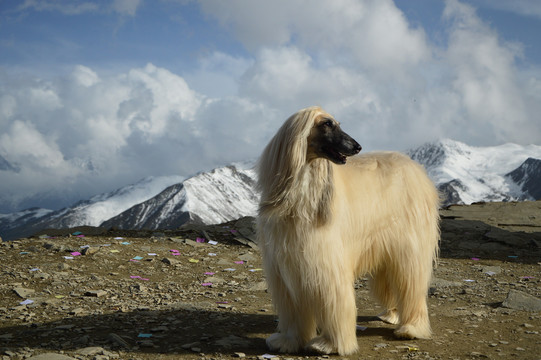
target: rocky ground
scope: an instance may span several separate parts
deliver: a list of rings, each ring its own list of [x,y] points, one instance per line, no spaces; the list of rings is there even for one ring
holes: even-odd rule
[[[254,243],[251,218],[224,225],[203,227],[189,227],[174,231],[118,231],[90,228],[53,231],[30,238],[0,244],[0,355],[5,359],[57,360],[68,359],[176,359],[281,358],[304,359],[341,358],[334,355],[293,354],[283,355],[269,352],[264,340],[276,327],[275,317],[265,283],[258,251]],[[374,318],[381,310],[370,297],[366,278],[356,282],[358,311],[358,339],[361,351],[351,359],[541,359],[541,202],[480,204],[469,206],[455,206],[442,211],[441,256],[428,300],[434,336],[431,340],[397,341],[393,336],[393,327]]]

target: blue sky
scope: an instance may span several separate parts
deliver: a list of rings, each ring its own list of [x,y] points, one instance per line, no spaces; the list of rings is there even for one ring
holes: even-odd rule
[[[300,108],[317,104],[331,112],[366,151],[380,149],[404,150],[440,138],[450,138],[479,146],[512,142],[524,145],[541,142],[541,42],[541,3],[536,0],[407,0],[265,1],[125,0],[103,1],[69,0],[0,0],[0,213],[35,205],[56,208],[136,181],[143,177],[178,174],[186,176],[236,161],[255,159],[284,119]]]

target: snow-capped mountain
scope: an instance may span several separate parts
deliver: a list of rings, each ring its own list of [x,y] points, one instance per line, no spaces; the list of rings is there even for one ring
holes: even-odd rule
[[[86,225],[134,229],[159,229],[176,228],[188,222],[214,224],[256,214],[259,195],[255,189],[256,175],[253,169],[254,162],[240,164],[234,164],[198,174],[186,179],[179,177],[159,177],[145,179],[135,184],[79,202],[71,207],[56,211],[35,208],[12,214],[0,215],[0,235],[5,239],[27,236],[45,228],[62,228]],[[468,204],[473,202],[486,201],[535,200],[541,199],[541,146],[532,145],[524,146],[512,144],[490,147],[475,147],[451,140],[441,140],[433,143],[429,143],[407,152],[412,158],[425,166],[429,175],[442,193],[445,205],[456,203]]]
[[[244,216],[256,214],[259,197],[255,190],[256,174],[249,163],[241,165],[237,164],[215,169],[209,172],[204,172],[192,177],[181,183],[170,186],[156,196],[135,206],[103,223],[102,226],[129,229],[139,229],[144,228],[153,229],[178,227],[187,222],[207,224],[215,224],[237,219]]]
[[[42,218],[53,212],[52,210],[40,208],[31,208],[21,211],[8,214],[0,214],[0,235],[4,240],[18,237],[22,235],[25,228],[38,221]],[[31,232],[23,234],[31,234]]]
[[[535,180],[535,168],[541,158],[541,146],[532,145],[526,146],[511,144],[489,147],[475,147],[456,141],[445,139],[434,143],[429,143],[407,152],[411,158],[424,165],[430,177],[442,192],[444,205],[455,203],[469,204],[474,202],[487,201],[531,200],[541,198],[535,196],[535,188],[540,189],[541,183],[525,179],[527,176]],[[522,182],[527,182],[528,194],[524,193]],[[523,167],[523,171],[513,172]],[[525,164],[530,157],[532,160]]]
[[[518,186],[515,190],[515,197],[521,200],[526,200],[541,199],[541,159],[528,158],[527,160],[523,162],[521,166],[506,175],[509,178]]]
[[[30,235],[42,229],[49,228],[67,228],[85,225],[98,226],[103,222],[119,214],[133,206],[154,196],[168,186],[182,181],[185,177],[175,176],[164,176],[162,177],[148,177],[138,182],[107,193],[97,195],[87,200],[81,201],[70,207],[54,211],[46,209],[33,208],[10,214],[0,214],[0,236],[5,239]]]

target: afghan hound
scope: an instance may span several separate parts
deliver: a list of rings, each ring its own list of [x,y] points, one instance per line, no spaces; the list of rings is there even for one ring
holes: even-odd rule
[[[319,107],[311,107],[299,111],[287,119],[264,150],[258,164],[258,186],[261,192],[257,231],[268,286],[278,318],[278,330],[266,340],[271,350],[289,353],[305,350],[344,355],[354,353],[358,347],[356,335],[356,310],[354,280],[365,273],[370,275],[372,292],[387,310],[379,316],[382,320],[398,325],[395,335],[401,338],[430,338],[431,332],[427,309],[427,293],[432,273],[433,262],[437,260],[439,235],[439,195],[422,167],[404,155],[394,152],[375,152],[349,158],[361,151],[361,146],[341,129],[337,121]]]

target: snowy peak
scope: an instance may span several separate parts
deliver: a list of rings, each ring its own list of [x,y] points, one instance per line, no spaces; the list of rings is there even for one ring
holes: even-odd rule
[[[164,189],[168,185],[182,181],[185,177],[175,176],[166,176],[162,177],[149,177],[138,182],[107,193],[97,195],[88,200],[80,201],[73,206],[55,211],[35,208],[7,215],[0,215],[0,236],[6,239],[30,235],[40,230],[48,228],[68,228],[86,225],[91,226],[98,226],[104,221],[122,212],[136,204],[151,198]]]
[[[541,159],[541,146],[530,145],[526,146],[511,144],[489,147],[473,147],[454,140],[445,139],[434,143],[429,143],[408,152],[413,159],[424,165],[429,176],[439,188],[443,195],[444,205],[455,203],[461,203],[468,204],[481,201],[500,201],[519,200],[523,195],[516,192],[517,187],[513,180],[506,175],[516,169],[528,158]]]
[[[456,141],[445,139],[440,140],[439,142],[427,143],[417,148],[407,151],[408,155],[414,160],[424,165],[428,169],[437,167],[443,165],[445,161],[450,154],[461,153],[467,152],[466,145]]]
[[[186,179],[180,176],[148,178],[108,193],[100,194],[67,208],[56,211],[40,209],[31,209],[12,214],[0,215],[0,235],[6,239],[30,235],[46,228],[63,228],[87,225],[133,229],[171,229],[189,223],[215,224],[237,219],[244,216],[256,216],[259,198],[256,188],[256,175],[253,162],[242,164],[234,164],[198,174]],[[423,145],[407,152],[413,159],[425,166],[428,174],[442,193],[444,206],[457,203],[462,204],[484,201],[500,201],[541,199],[541,146],[508,144],[490,147],[472,147],[457,141],[445,139]]]
[[[105,227],[115,227],[125,229],[141,229],[176,228],[188,222],[192,223],[213,224],[225,222],[256,213],[259,197],[255,189],[255,171],[248,165],[236,164],[201,173],[188,179],[182,183],[170,186],[155,197],[136,205],[124,212],[110,219],[101,225]]]
[[[517,185],[518,189],[517,196],[521,196],[526,200],[541,199],[541,159],[528,158],[516,169],[506,175],[509,178]]]
[[[79,202],[72,207],[56,211],[43,220],[45,227],[58,228],[66,228],[85,225],[92,226],[98,226],[104,221],[124,211],[134,205],[154,196],[158,193],[165,187],[171,184],[181,181],[184,177],[176,176],[166,176],[164,177],[152,177],[146,178],[138,182],[107,193],[97,195],[88,200]]]

